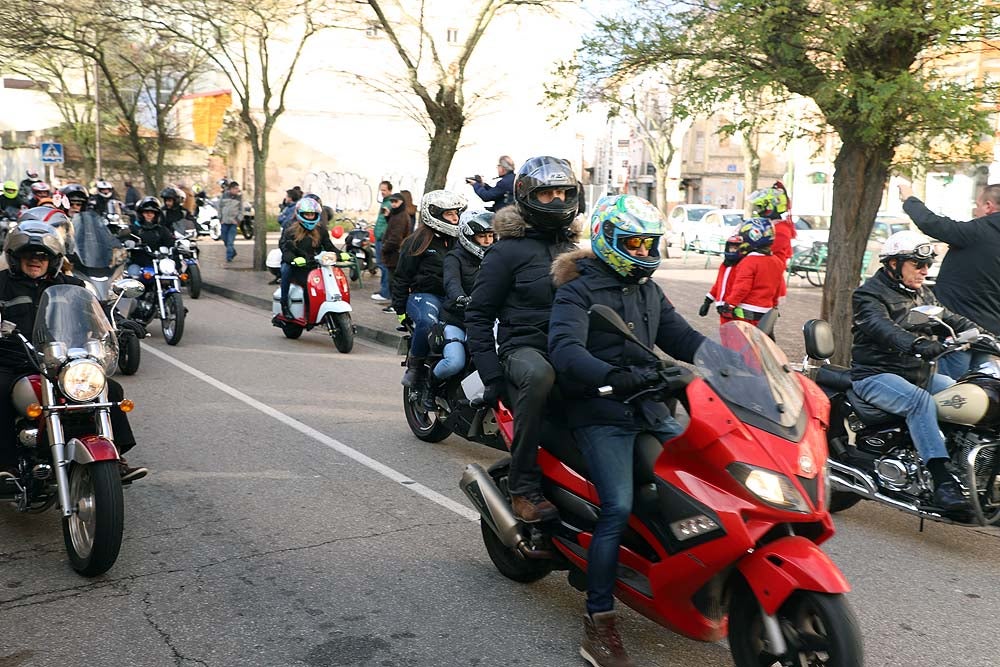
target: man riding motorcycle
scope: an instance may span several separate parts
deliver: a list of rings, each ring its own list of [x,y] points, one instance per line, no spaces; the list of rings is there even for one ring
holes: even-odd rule
[[[159,193],[163,204],[161,222],[170,232],[178,231],[183,234],[193,227],[192,215],[181,205],[185,195],[173,187],[167,186]]]
[[[160,224],[161,208],[159,201],[154,197],[150,196],[142,199],[136,207],[138,218],[137,222],[129,231],[139,237],[138,247],[131,250],[130,255],[129,275],[138,276],[143,267],[152,265],[153,257],[145,247],[155,251],[161,247],[172,247],[174,242],[174,235]]]
[[[0,214],[12,219],[16,219],[24,202],[19,195],[18,187],[17,183],[12,180],[4,181],[0,195]]]
[[[19,185],[19,196],[22,202],[27,202],[31,195],[31,185],[41,180],[37,171],[33,169],[29,169],[25,171],[27,177],[21,181]]]
[[[88,209],[89,194],[82,184],[73,184],[65,185],[61,191],[65,208],[70,216],[83,212]]]
[[[30,337],[42,292],[52,285],[69,284],[83,286],[81,279],[63,274],[60,270],[64,252],[63,244],[52,226],[35,218],[34,211],[27,211],[19,227],[9,234],[4,246],[4,254],[10,268],[0,271],[0,310],[3,320],[14,323],[19,331]],[[0,396],[4,397],[0,404],[0,470],[11,468],[14,463],[13,437],[15,425],[15,415],[10,396],[14,383],[18,378],[35,371],[22,344],[15,338],[0,339]],[[122,387],[111,378],[107,378],[109,400],[116,403],[109,413],[117,447],[122,455],[136,445],[127,417],[116,404],[124,398]],[[141,467],[131,467],[121,458],[120,469],[123,483],[130,483],[147,475],[148,469]]]
[[[907,330],[902,324],[911,308],[922,305],[939,305],[932,291],[923,284],[935,257],[932,244],[925,236],[913,231],[901,231],[890,236],[884,243],[880,253],[881,268],[854,292],[852,300],[854,317],[851,377],[854,392],[862,399],[886,412],[904,416],[913,442],[932,477],[935,487],[933,503],[948,512],[970,508],[959,486],[945,466],[949,458],[937,419],[937,408],[931,396],[956,382],[946,375],[935,373],[924,390],[931,369],[926,360],[935,358],[945,351],[945,345],[936,339]],[[946,310],[941,318],[958,333],[978,327],[971,320]]]

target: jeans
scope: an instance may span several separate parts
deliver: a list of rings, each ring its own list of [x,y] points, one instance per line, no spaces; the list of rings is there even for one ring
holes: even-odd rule
[[[865,401],[889,413],[904,416],[911,437],[924,463],[936,458],[948,458],[943,435],[939,428],[936,408],[931,395],[951,386],[955,382],[949,377],[939,374],[933,376],[930,386],[930,393],[898,375],[890,373],[883,373],[852,382],[854,392]]]
[[[600,499],[600,514],[588,549],[587,568],[587,612],[592,614],[612,610],[614,605],[613,593],[617,575],[618,555],[621,539],[631,513],[634,493],[633,474],[635,441],[640,432],[650,432],[664,443],[684,430],[674,419],[669,418],[653,428],[627,427],[612,425],[596,425],[574,429],[574,436],[586,459],[591,478]]]
[[[292,265],[286,262],[282,262],[280,266],[280,302],[286,306],[290,305],[288,301],[289,297],[289,291],[293,273],[293,269]]]
[[[415,293],[408,296],[406,307],[406,315],[413,321],[414,325],[410,346],[410,357],[422,359],[426,358],[429,352],[429,345],[428,336],[433,326],[438,323],[441,305],[439,296],[426,293]]]
[[[537,462],[537,451],[541,442],[542,428],[549,395],[555,380],[554,370],[543,352],[531,347],[520,347],[510,352],[502,362],[507,382],[514,415],[514,432],[511,447],[511,467],[509,481],[509,490],[512,495],[526,495],[533,492],[541,492],[541,472]]]
[[[237,225],[233,223],[225,223],[221,225],[221,236],[226,248],[226,261],[229,262],[236,256],[235,241],[237,230]]]
[[[951,352],[940,358],[938,362],[938,372],[948,376],[956,380],[960,379],[963,375],[971,369],[977,368],[983,363],[989,360],[990,355],[978,352],[973,352],[969,350],[962,350],[964,351]]]
[[[436,379],[444,379],[457,374],[464,369],[466,362],[466,354],[464,342],[466,338],[466,333],[462,328],[452,325],[444,325],[444,335],[446,342],[442,353],[443,357],[434,367],[433,374]]]
[[[377,266],[380,270],[381,275],[380,280],[380,288],[378,293],[383,297],[387,299],[391,298],[390,295],[390,282],[389,269],[384,263],[382,257],[382,241],[377,239],[375,247],[375,253],[377,262]]]

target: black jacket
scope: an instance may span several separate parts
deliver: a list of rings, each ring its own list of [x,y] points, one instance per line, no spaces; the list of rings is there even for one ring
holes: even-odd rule
[[[928,337],[932,332],[925,330],[906,330],[902,323],[911,308],[921,305],[940,305],[928,286],[914,292],[905,289],[881,268],[854,291],[852,299],[853,311],[852,381],[882,373],[894,373],[919,386],[928,378],[929,366],[922,358],[914,356],[913,345],[919,339]],[[942,319],[958,333],[977,327],[971,320],[946,310]]]
[[[942,262],[934,291],[941,304],[954,312],[969,318],[993,334],[1000,335],[1000,213],[994,213],[984,217],[965,222],[956,221],[934,214],[918,198],[910,197],[903,204],[904,210],[923,233],[949,244],[949,249]]]
[[[15,273],[9,270],[0,271],[0,312],[4,321],[14,322],[19,332],[31,340],[38,305],[42,294],[49,286],[58,284],[85,285],[80,279],[60,273],[50,278],[32,279],[19,272]],[[22,344],[16,337],[0,339],[0,366],[11,369],[30,370],[31,366]]]
[[[292,232],[302,226],[296,221],[289,225],[281,234],[279,241],[279,248],[282,254],[281,262],[289,264],[297,257],[303,257],[309,262],[314,261],[315,255],[322,251],[333,252],[335,248],[326,227],[320,224],[315,228],[319,233],[319,241],[317,246],[309,233],[305,235],[296,242]]]
[[[513,202],[513,190],[515,175],[513,172],[506,172],[496,183],[493,187],[488,186],[482,182],[477,182],[473,184],[473,188],[476,195],[485,202],[493,202],[492,211],[498,212]]]
[[[193,228],[193,224],[189,226],[184,224],[184,220],[189,220],[193,223],[193,216],[185,209],[178,204],[171,208],[163,208],[161,218],[161,222],[170,232],[179,231],[183,233],[188,229]]]
[[[529,226],[514,207],[506,207],[494,219],[494,231],[498,238],[484,257],[465,315],[468,346],[483,382],[488,384],[503,379],[503,373],[499,359],[514,349],[527,346],[547,354],[549,317],[555,292],[550,273],[553,260],[560,254],[576,248],[571,230],[563,230],[557,234],[545,234]],[[499,324],[496,339],[493,331],[496,320]]]
[[[161,224],[157,224],[150,228],[134,225],[130,229],[130,233],[139,237],[138,246],[130,251],[130,262],[144,267],[152,265],[153,256],[142,247],[147,247],[156,252],[160,247],[172,248],[174,244],[174,234]]]
[[[410,250],[423,234],[412,234],[405,239],[401,247],[398,262],[393,274],[390,288],[393,307],[397,314],[405,314],[408,295],[415,293],[424,293],[445,297],[443,271],[445,256],[456,243],[455,238],[435,232],[430,244],[424,252],[418,255],[411,255]]]
[[[690,363],[705,337],[690,326],[674,307],[654,281],[649,280],[642,284],[628,284],[594,256],[590,249],[583,249],[560,256],[553,264],[552,271],[557,289],[551,315],[548,338],[550,359],[564,395],[577,399],[566,402],[568,423],[571,428],[595,424],[628,426],[641,425],[644,421],[652,425],[670,415],[663,403],[647,401],[637,406],[624,403],[617,397],[594,397],[595,390],[607,383],[609,373],[614,369],[632,367],[655,368],[655,360],[637,346],[614,334],[589,331],[588,311],[593,304],[605,304],[623,317],[639,340],[648,346],[656,345],[678,360]]]
[[[465,306],[459,306],[457,302],[460,297],[470,296],[481,265],[481,259],[457,243],[454,248],[446,256],[444,261],[443,276],[446,299],[443,304],[442,320],[447,324],[464,328],[465,324],[464,320]]]

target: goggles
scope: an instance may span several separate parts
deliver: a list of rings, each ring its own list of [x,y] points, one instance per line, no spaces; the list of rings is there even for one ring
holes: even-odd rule
[[[652,249],[656,241],[656,237],[648,237],[630,236],[622,239],[621,243],[624,248],[631,251],[636,251],[642,248],[648,251]]]
[[[915,246],[911,253],[909,253],[909,258],[912,258],[916,260],[929,260],[933,261],[934,255],[935,255],[933,245],[930,243],[922,243],[916,246]]]

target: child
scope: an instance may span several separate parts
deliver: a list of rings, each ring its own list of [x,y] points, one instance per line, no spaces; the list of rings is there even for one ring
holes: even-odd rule
[[[703,303],[698,312],[699,316],[706,317],[713,302],[724,302],[727,290],[732,284],[730,279],[734,269],[739,261],[744,256],[738,251],[743,239],[739,234],[735,234],[726,241],[723,263],[719,268],[715,282],[707,294]]]
[[[742,256],[731,275],[723,300],[719,301],[717,307],[722,324],[735,319],[750,322],[756,326],[765,313],[777,306],[784,287],[784,262],[772,254],[772,246],[774,242],[774,228],[769,219],[753,218],[744,223],[738,230],[740,241],[737,251]]]

